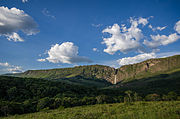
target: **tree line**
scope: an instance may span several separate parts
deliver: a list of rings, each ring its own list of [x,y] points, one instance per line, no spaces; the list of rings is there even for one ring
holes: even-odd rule
[[[25,78],[11,77],[1,76],[0,79],[0,116],[6,116],[10,115],[19,114],[30,113],[48,109],[64,108],[85,105],[89,105],[109,103],[118,103],[123,102],[128,104],[133,102],[136,101],[157,101],[164,100],[162,101],[180,100],[180,97],[173,91],[171,91],[165,94],[161,94],[153,93],[145,95],[139,94],[135,91],[131,90],[125,90],[127,91],[122,90],[104,89],[99,89],[95,87],[93,88],[89,88],[81,86],[76,85],[72,85],[65,83],[57,81],[41,79]]]

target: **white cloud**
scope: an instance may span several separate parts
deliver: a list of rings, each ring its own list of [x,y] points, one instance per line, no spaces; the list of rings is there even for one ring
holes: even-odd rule
[[[7,37],[8,40],[19,41],[25,41],[19,36],[20,35],[16,32],[21,31],[27,35],[33,35],[39,32],[38,28],[37,30],[37,25],[33,19],[32,17],[27,14],[22,10],[16,9],[18,8],[12,8],[10,9],[6,7],[1,6],[3,7],[0,7],[0,36],[4,36]]]
[[[97,63],[99,64],[108,66],[116,68],[119,68],[119,63],[118,65],[117,60],[107,60],[109,61],[104,61]]]
[[[71,42],[65,42],[59,45],[60,44],[57,44],[55,45],[51,47],[52,48],[48,51],[48,55],[50,55],[45,59],[48,60],[49,62],[56,63],[65,63],[70,64],[82,62],[88,62],[88,63],[92,62],[91,60],[87,58],[82,56],[78,56],[78,47],[76,46]]]
[[[13,67],[7,68],[7,71],[13,73],[20,73],[24,70],[21,69],[23,68],[19,66],[15,66]]]
[[[157,30],[161,30],[160,31],[164,30],[167,26],[163,26],[165,27],[157,27]]]
[[[99,52],[100,51],[96,48],[91,49],[95,52]]]
[[[162,31],[162,30],[166,29],[167,26],[159,27],[161,26],[155,27],[154,27],[150,24],[149,23],[148,18],[138,18],[136,19],[130,18],[130,23],[131,23],[129,28],[124,24],[119,25],[115,24],[103,30],[102,32],[105,33],[105,32],[110,34],[108,38],[103,38],[104,43],[103,41],[102,43],[106,44],[107,48],[103,50],[105,51],[104,52],[111,54],[113,54],[119,51],[123,53],[126,53],[130,51],[137,51],[142,54],[140,54],[133,57],[125,57],[118,60],[116,60],[116,64],[114,61],[109,61],[105,63],[110,65],[108,66],[113,66],[117,67],[117,61],[119,65],[119,66],[137,63],[149,59],[153,58],[157,58],[171,56],[176,54],[180,54],[179,52],[178,52],[156,53],[160,51],[159,46],[165,46],[171,43],[173,43],[180,39],[180,35],[178,34],[180,31],[180,21],[177,22],[174,28],[178,33],[174,33],[167,35],[162,35],[158,34],[158,31]],[[144,35],[142,32],[143,29],[139,29],[141,23],[144,26],[148,24],[149,24],[148,27],[154,31],[156,31],[157,35],[152,34],[149,36]],[[143,44],[142,43],[141,39],[150,39],[152,40],[144,40]],[[148,53],[147,54],[146,49],[150,51],[147,51],[152,53]],[[145,45],[144,47],[141,45]]]
[[[0,66],[9,67],[10,66],[9,63],[5,62],[6,63],[1,63],[0,61]]]
[[[162,58],[176,55],[180,55],[180,52],[164,52],[160,53],[156,54],[156,55],[158,58]]]
[[[28,0],[22,0],[23,3],[28,2]]]
[[[131,64],[137,63],[147,60],[147,59],[156,58],[156,57],[155,53],[143,53],[145,54],[140,54],[133,57],[127,57],[117,60],[117,62],[118,62],[120,66]]]
[[[175,32],[176,30],[180,35],[180,19],[175,25],[174,30],[175,28]]]
[[[41,62],[45,62],[47,60],[45,59],[37,59],[37,61]]]
[[[6,35],[5,35],[9,41],[13,40],[15,42],[19,42],[17,41],[21,42],[24,41],[17,33],[13,32],[12,34]]]
[[[51,17],[51,18],[55,19],[55,16],[51,14],[49,10],[46,8],[45,7],[42,11],[43,15],[48,16],[46,17]]]
[[[151,24],[149,24],[148,27],[153,30],[153,28]]]
[[[104,24],[91,24],[92,26],[97,28],[102,26]]]
[[[145,53],[141,54],[131,57],[125,57],[118,60],[103,61],[99,64],[110,66],[116,68],[118,68],[124,65],[132,64],[137,63],[144,61],[148,59],[157,58],[162,58],[176,55],[180,55],[180,52],[165,52],[157,53],[153,52],[151,53]]]
[[[23,71],[22,67],[13,65],[11,65],[7,62],[3,63],[0,62],[0,66],[2,70],[0,71],[7,73],[19,73]]]
[[[136,51],[143,52],[143,48],[140,44],[139,42],[143,37],[142,30],[137,26],[140,24],[146,25],[148,23],[147,19],[143,18],[135,19],[130,18],[130,22],[131,24],[130,28],[128,28],[123,24],[122,23],[121,28],[118,24],[114,24],[111,28],[111,26],[107,28],[102,31],[104,33],[106,32],[112,35],[108,38],[103,38],[103,44],[106,44],[107,48],[103,51],[111,55],[118,51],[120,51],[124,53],[126,53],[130,51]]]
[[[154,27],[150,24],[148,27],[151,29],[153,30],[151,31],[157,31],[157,30],[161,31],[165,29],[167,26],[161,27],[157,26],[159,27]]]
[[[180,37],[180,36],[175,33],[171,34],[169,36],[163,35],[161,35],[157,34],[159,35],[151,35],[151,37],[152,41],[150,41],[144,40],[144,44],[149,47],[152,48],[157,48],[159,46],[164,45],[164,46],[174,42],[178,40]]]
[[[139,24],[143,24],[145,26],[147,23],[148,25],[148,20],[145,18],[140,17],[138,21]]]

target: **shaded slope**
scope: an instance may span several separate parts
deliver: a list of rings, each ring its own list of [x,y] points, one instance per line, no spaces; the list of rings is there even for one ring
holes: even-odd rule
[[[135,91],[140,94],[145,95],[153,93],[162,94],[167,93],[171,91],[173,91],[177,93],[178,94],[180,94],[180,69],[176,69],[166,73],[148,77],[139,79],[135,79],[127,82],[122,82],[115,85],[107,88],[116,89],[122,91],[131,90]]]

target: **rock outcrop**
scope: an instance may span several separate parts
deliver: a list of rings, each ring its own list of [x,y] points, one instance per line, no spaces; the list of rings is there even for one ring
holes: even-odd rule
[[[115,84],[119,82],[124,82],[135,79],[138,79],[163,73],[180,68],[180,55],[178,55],[174,56],[165,58],[151,59],[144,61],[140,63],[128,65],[123,66],[117,69],[107,66],[99,65],[79,66],[78,66],[71,68],[50,69],[48,70],[29,70],[23,73],[18,75],[18,76],[25,77],[39,78],[54,79],[71,78],[74,77],[80,77],[88,79],[92,79],[108,80],[106,81],[113,83],[111,84]]]

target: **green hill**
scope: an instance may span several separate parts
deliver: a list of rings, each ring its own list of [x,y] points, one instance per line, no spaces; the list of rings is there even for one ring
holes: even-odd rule
[[[72,84],[83,85],[93,87],[103,87],[111,85],[110,80],[114,80],[112,78],[114,74],[113,74],[115,69],[108,66],[98,65],[92,65],[88,66],[78,66],[71,68],[50,69],[46,70],[29,70],[23,73],[18,74],[14,75],[19,77],[34,78],[41,78],[53,80],[57,80],[68,83]]]
[[[144,78],[161,74],[170,72],[176,70],[180,69],[180,55],[176,55],[174,56],[163,58],[151,59],[144,61],[140,63],[129,65],[123,66],[118,69],[117,74],[117,82],[121,82],[121,81],[125,82],[131,80]]]
[[[11,116],[3,118],[1,119],[179,119],[180,117],[180,101],[175,101],[177,102],[139,102],[133,103],[130,105],[124,104],[126,103],[107,104],[88,106],[83,106],[63,109],[62,107],[58,109],[54,110],[43,110],[45,111],[29,114]]]
[[[107,78],[111,77],[113,71],[114,73],[114,68],[108,67],[109,66],[95,65],[92,65],[88,66],[77,66],[73,68],[63,68],[57,69],[41,70],[29,70],[19,75],[25,77],[40,78],[57,79],[66,78],[70,78],[78,76],[81,76],[85,78],[103,79],[109,79]]]
[[[115,84],[119,82],[125,82],[137,79],[148,78],[146,77],[158,75],[180,69],[180,55],[175,55],[177,56],[173,56],[164,58],[151,59],[144,61],[140,63],[128,65],[123,66],[117,69],[107,66],[99,65],[79,66],[78,66],[71,68],[49,69],[47,70],[29,70],[23,73],[17,74],[16,75],[16,76],[25,77],[36,78],[53,79],[60,80],[64,79],[64,81],[67,81],[72,83],[77,82],[75,83],[79,82],[74,80],[84,79],[80,81],[83,83],[90,82],[86,84],[88,84],[92,81],[94,81],[95,82],[91,84],[96,84],[96,82],[101,81],[99,82],[104,83],[103,86],[108,85],[107,81],[113,84]]]
[[[90,87],[86,85],[81,85],[73,83],[66,82],[61,80],[52,80],[33,78],[12,77],[4,76],[0,76],[0,116],[6,116],[10,115],[19,114],[30,113],[48,109],[55,109],[59,107],[65,107],[63,108],[85,105],[90,105],[108,103],[114,103],[134,101],[140,101],[144,100],[149,101],[155,101],[180,100],[180,70],[174,70],[165,74],[156,75],[151,77],[139,79],[135,79],[127,82],[120,82],[116,85],[112,85],[99,88],[95,87]],[[76,81],[83,80],[84,82],[84,79],[77,80],[78,79],[71,79]],[[130,97],[128,96],[130,93]],[[19,119],[19,115],[17,118]]]

